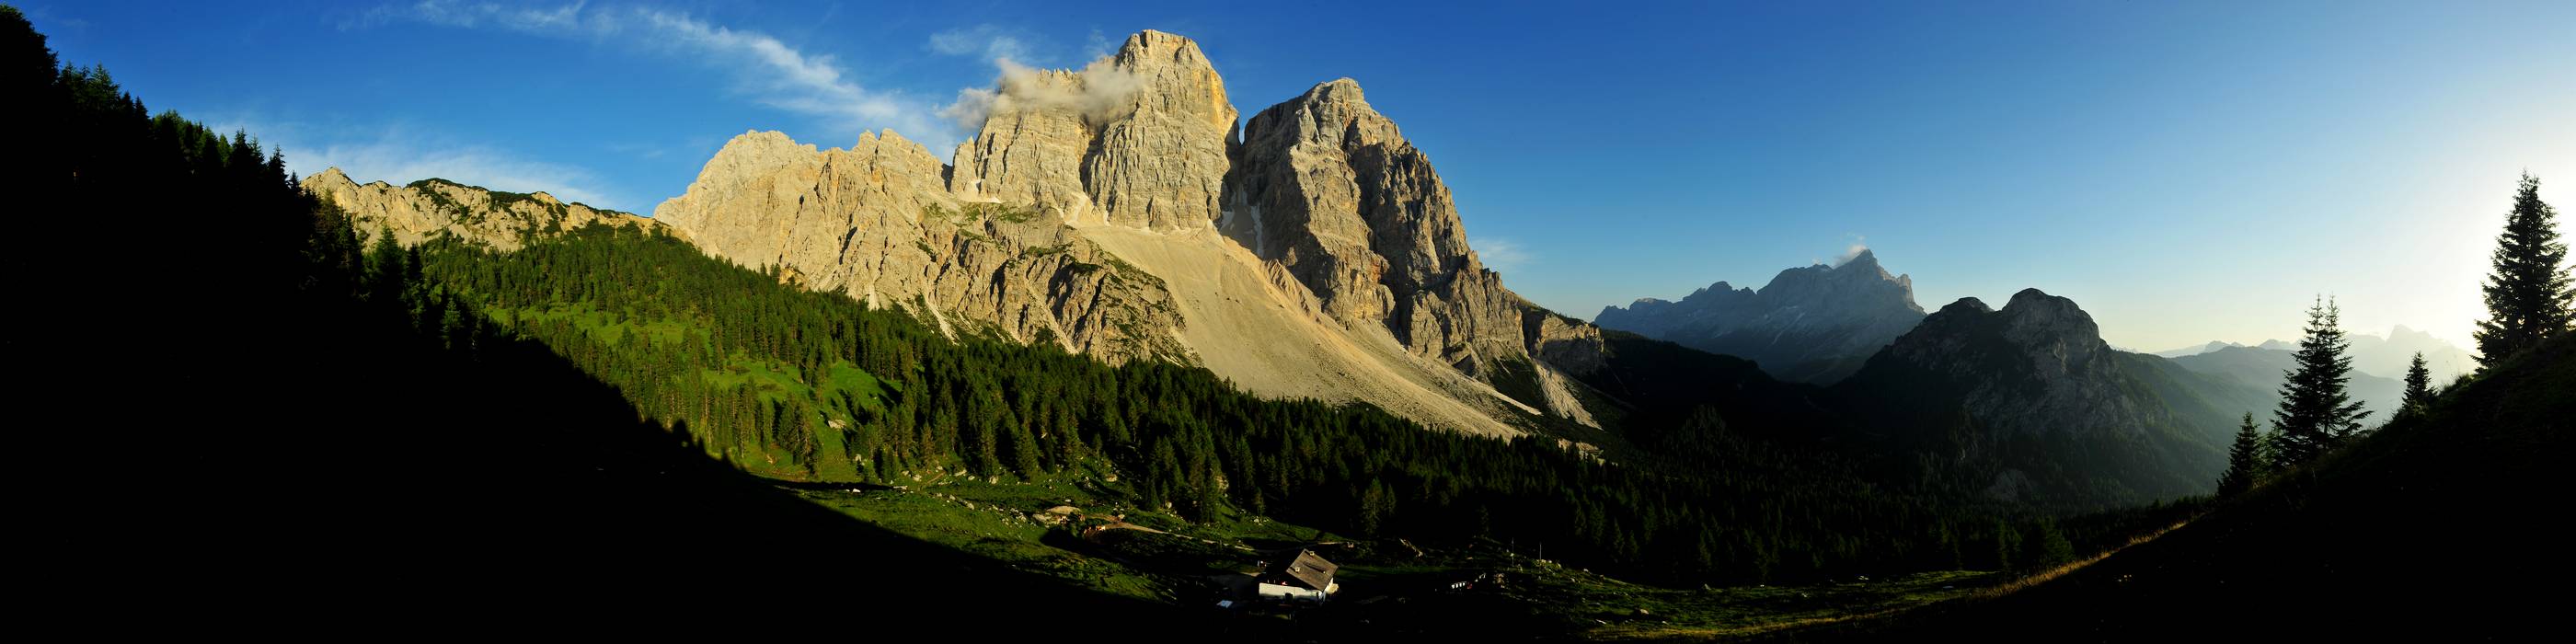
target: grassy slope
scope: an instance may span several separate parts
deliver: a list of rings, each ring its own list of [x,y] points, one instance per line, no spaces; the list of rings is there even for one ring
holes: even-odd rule
[[[2576,338],[2561,338],[2444,394],[2428,415],[2400,420],[2313,467],[2285,475],[2169,534],[2066,576],[1996,599],[1947,607],[1861,628],[1803,635],[2005,636],[2009,639],[2147,639],[2255,631],[2313,635],[2348,634],[2376,637],[2438,633],[2446,637],[2515,634],[2560,614],[2558,580],[2570,569],[2556,524],[2566,506],[2562,474],[2576,414]]]

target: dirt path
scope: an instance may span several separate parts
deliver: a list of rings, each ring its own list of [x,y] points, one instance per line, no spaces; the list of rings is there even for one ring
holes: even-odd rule
[[[1783,633],[1796,630],[1897,618],[1914,611],[1965,602],[1982,602],[2006,596],[2089,567],[2131,547],[2150,542],[2197,519],[2196,516],[2136,537],[2101,553],[2029,575],[1963,596],[1909,606],[1867,612],[1730,627],[1687,628],[1613,634],[1609,639],[1695,639],[1736,638]]]

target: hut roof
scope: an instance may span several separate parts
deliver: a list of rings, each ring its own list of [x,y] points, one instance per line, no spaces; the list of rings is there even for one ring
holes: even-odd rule
[[[1273,581],[1292,581],[1318,591],[1330,590],[1338,565],[1323,559],[1310,551],[1299,550],[1294,557],[1286,559],[1272,567],[1267,576]]]

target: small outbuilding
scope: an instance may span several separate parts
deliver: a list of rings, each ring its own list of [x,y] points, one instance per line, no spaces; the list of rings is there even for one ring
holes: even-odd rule
[[[1303,549],[1268,567],[1257,579],[1257,592],[1262,599],[1322,603],[1338,590],[1338,585],[1333,579],[1339,566]]]

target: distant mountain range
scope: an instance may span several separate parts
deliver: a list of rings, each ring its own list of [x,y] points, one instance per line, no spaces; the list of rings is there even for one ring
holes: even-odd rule
[[[2178,358],[2212,352],[2232,347],[2242,347],[2247,346],[2242,344],[2222,341],[2213,341],[2205,345],[2198,345],[2162,351],[2148,352],[2152,355],[2169,358]]]
[[[2238,346],[2232,346],[2215,351],[2170,359],[2176,364],[2195,372],[2231,378],[2256,389],[2276,394],[2287,373],[2296,367],[2296,353],[2291,350]],[[2375,414],[2369,419],[2374,422],[2386,419],[2404,395],[2404,385],[2401,381],[2356,370],[2347,384],[2349,392]],[[2270,405],[2256,411],[2258,420],[2268,420]]]
[[[1827,384],[1848,375],[1872,354],[1923,319],[1925,312],[1913,299],[1910,276],[1890,274],[1882,268],[1872,251],[1865,249],[1839,265],[1818,265],[1783,270],[1761,289],[1735,288],[1723,280],[1674,302],[1642,297],[1627,307],[1605,307],[1593,320],[1604,329],[1627,331],[1705,351],[1751,359],[1777,379]]]
[[[2475,371],[2478,364],[2474,353],[2421,331],[2398,324],[2387,335],[2349,334],[2350,346],[2347,354],[2353,358],[2354,367],[2365,374],[2391,380],[2402,380],[2413,354],[2422,352],[2437,384]],[[2214,341],[2207,344],[2154,352],[2158,356],[2174,358],[2203,355],[2229,348],[2249,346],[2232,342]],[[2250,348],[2295,352],[2298,348],[2298,341],[2271,339]]]

